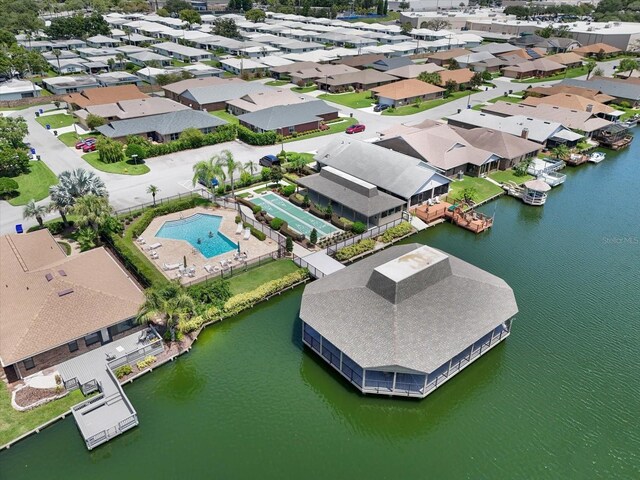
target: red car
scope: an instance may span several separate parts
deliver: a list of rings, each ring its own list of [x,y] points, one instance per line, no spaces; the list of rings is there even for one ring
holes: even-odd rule
[[[94,144],[96,143],[96,139],[92,137],[90,137],[83,140],[79,140],[75,145],[75,148],[78,149],[82,149],[85,145],[90,144]]]
[[[82,151],[86,153],[89,152],[95,151],[96,149],[96,142],[94,141],[90,143],[85,143],[82,147]]]
[[[366,131],[365,130],[365,125],[361,124],[356,124],[347,128],[346,131],[347,134],[352,134],[362,132]]]

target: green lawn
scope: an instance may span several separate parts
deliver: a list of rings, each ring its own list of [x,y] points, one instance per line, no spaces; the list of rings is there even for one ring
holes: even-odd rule
[[[456,199],[464,189],[468,187],[472,187],[476,189],[477,195],[474,202],[478,203],[481,202],[493,196],[502,192],[502,189],[498,186],[485,179],[476,177],[465,176],[463,180],[453,180],[450,185],[450,190],[448,194],[449,199]]]
[[[192,64],[188,62],[184,62],[176,59],[172,59],[171,64],[172,62],[172,66],[177,67],[182,67],[191,65]]]
[[[291,90],[297,93],[308,93],[316,90],[317,89],[316,85],[311,85],[313,86],[299,87],[293,87]]]
[[[47,115],[36,118],[37,122],[44,127],[49,124],[53,130],[65,127],[72,126],[74,122],[72,115],[60,113],[60,114]]]
[[[500,101],[514,103],[519,103],[523,101],[524,99],[523,97],[519,97],[507,96],[505,95],[488,100],[489,103],[496,103]]]
[[[515,182],[517,184],[521,184],[525,182],[534,178],[533,176],[529,175],[520,176],[516,176],[513,170],[509,169],[504,171],[497,171],[489,174],[488,176],[492,179],[500,183],[505,183],[509,181]]]
[[[219,111],[214,111],[210,112],[210,114],[215,116],[228,122],[231,124],[238,124],[239,122],[238,118],[224,110],[217,110]]]
[[[273,80],[265,83],[265,85],[269,86],[273,86],[276,87],[286,85],[290,83],[289,81],[285,80]]]
[[[382,115],[395,116],[402,116],[411,115],[443,105],[450,102],[469,95],[469,91],[460,91],[458,92],[453,92],[449,97],[440,99],[422,102],[419,106],[412,104],[392,109],[383,110]]]
[[[316,137],[334,134],[343,132],[350,126],[359,123],[357,119],[349,117],[342,120],[344,121],[328,123],[329,129],[316,132],[309,134],[303,135],[299,135],[296,137],[290,137],[284,140],[284,144],[285,143]]]
[[[295,271],[300,268],[290,260],[284,259],[274,261],[258,267],[253,268],[246,272],[234,276],[229,279],[231,292],[234,295],[254,290],[261,285],[269,281],[277,279]]]
[[[58,136],[58,139],[61,141],[67,146],[75,148],[75,144],[77,143],[78,139],[83,139],[91,137],[95,137],[101,134],[96,133],[92,133],[79,135],[73,132],[68,132]]]
[[[319,99],[325,100],[355,109],[366,108],[371,106],[374,102],[369,91],[364,91],[364,92],[337,94],[323,94],[318,96]]]
[[[621,121],[625,121],[637,114],[640,114],[640,109],[635,109],[631,108],[623,107],[618,104],[611,104],[610,106],[618,110],[626,112],[620,117]]]
[[[3,445],[25,433],[62,414],[69,410],[71,406],[81,402],[84,398],[80,390],[75,390],[66,396],[58,400],[53,401],[29,411],[24,412],[20,412],[12,408],[11,403],[11,396],[4,382],[0,382],[0,445]]]
[[[569,69],[564,72],[560,74],[542,78],[532,78],[520,80],[513,80],[514,83],[537,83],[555,80],[561,80],[567,78],[573,78],[585,75],[587,75],[588,71],[586,66],[582,66]]]
[[[127,175],[142,175],[148,173],[150,170],[146,164],[138,162],[138,164],[129,163],[130,159],[115,163],[104,163],[99,160],[99,152],[92,152],[81,156],[85,161],[98,170],[108,173]]]
[[[49,194],[49,187],[58,183],[57,177],[44,162],[40,161],[29,161],[30,173],[21,175],[14,178],[19,186],[19,196],[10,199],[9,203],[14,206],[19,206],[24,205],[32,199],[38,201],[46,198]]]

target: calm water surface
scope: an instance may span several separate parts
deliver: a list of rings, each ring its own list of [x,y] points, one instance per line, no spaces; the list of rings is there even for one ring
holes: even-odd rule
[[[192,352],[125,388],[140,417],[140,427],[88,453],[71,417],[0,453],[1,479],[233,478],[291,478],[330,479],[365,478],[548,478],[553,479],[640,478],[640,174],[640,138],[631,149],[619,154],[610,153],[604,163],[570,169],[566,184],[553,190],[546,206],[537,209],[505,197],[483,209],[497,217],[491,233],[478,236],[444,224],[411,239],[441,248],[506,279],[515,290],[520,310],[510,338],[422,402],[360,396],[327,367],[300,347],[298,314],[301,288],[253,311],[204,332]]]

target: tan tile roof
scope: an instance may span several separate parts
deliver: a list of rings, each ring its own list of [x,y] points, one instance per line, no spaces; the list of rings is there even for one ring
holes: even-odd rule
[[[457,127],[452,127],[459,135],[476,148],[493,152],[502,158],[509,159],[514,159],[530,153],[539,151],[543,147],[539,144],[501,131],[483,127],[468,129]]]
[[[585,59],[583,57],[573,52],[567,52],[565,53],[560,53],[552,55],[546,57],[547,60],[550,60],[564,65],[568,65],[581,62]]]
[[[383,97],[395,100],[401,100],[444,91],[442,88],[416,79],[406,79],[408,80],[403,80],[378,87],[372,88],[371,91]]]
[[[90,113],[104,118],[115,118],[121,120],[175,112],[190,109],[185,105],[163,97],[150,97],[145,99],[135,100],[128,100],[120,101],[116,103],[92,106],[74,113],[81,118],[86,118]]]
[[[342,85],[359,84],[366,85],[375,83],[388,82],[396,80],[396,77],[387,74],[373,69],[368,69],[364,70],[359,70],[355,72],[345,73],[329,76],[327,78],[321,77],[317,79],[317,83],[325,83],[329,85]]]
[[[387,58],[382,54],[365,54],[363,55],[358,55],[349,57],[345,57],[340,59],[331,63],[346,65],[354,67],[361,67],[382,59]]]
[[[74,93],[63,97],[63,101],[76,105],[80,108],[84,108],[91,106],[112,103],[122,100],[127,100],[147,98],[148,96],[139,90],[137,86],[133,85],[122,85],[120,86],[102,87],[83,90],[82,92]]]
[[[215,86],[218,85],[233,82],[245,82],[241,79],[235,78],[202,77],[204,78],[198,78],[188,79],[163,86],[162,89],[178,95],[189,89],[197,87]]]
[[[347,73],[359,72],[359,70],[348,65],[336,64],[318,64],[317,66],[311,67],[304,67],[289,71],[291,77],[294,77],[304,79],[315,79],[327,76],[337,75]]]
[[[521,102],[522,104],[536,106],[536,105],[545,104],[553,105],[559,107],[582,111],[587,111],[588,106],[591,105],[593,113],[611,113],[615,111],[615,109],[609,106],[588,98],[577,95],[561,93],[556,94],[544,97],[528,97]]]
[[[526,72],[540,71],[545,72],[552,72],[557,70],[561,70],[567,68],[563,65],[544,58],[537,59],[504,68],[505,71]]]
[[[549,86],[539,86],[528,89],[527,92],[538,95],[547,96],[554,95],[560,93],[574,94],[602,103],[608,103],[616,98],[602,93],[601,93],[596,89],[589,89],[575,86],[560,84]]]
[[[20,235],[8,235],[0,237],[0,290],[2,294],[0,305],[0,361],[6,366],[115,324],[135,316],[144,299],[142,292],[103,247],[67,257],[46,229],[36,232]],[[58,293],[70,289],[72,293],[61,296]],[[48,282],[46,274],[51,274],[52,279]]]
[[[462,69],[452,70],[445,70],[437,73],[440,75],[441,81],[440,85],[444,85],[451,80],[458,84],[468,83],[474,75],[474,72],[467,68]]]
[[[609,45],[605,43],[594,43],[596,44],[587,45],[576,48],[572,50],[574,52],[578,54],[596,54],[602,51],[606,54],[621,52],[621,50],[613,46]]]
[[[289,89],[273,89],[272,91],[256,92],[250,93],[240,98],[228,101],[226,104],[240,108],[248,112],[253,112],[267,108],[280,105],[291,105],[305,102],[312,98],[304,95],[297,94]]]
[[[427,58],[431,59],[444,60],[449,60],[461,56],[470,54],[474,52],[472,52],[463,48],[457,48],[455,49],[447,50],[435,53],[428,56]]]
[[[421,73],[426,72],[428,73],[439,72],[445,69],[444,68],[433,63],[428,63],[408,65],[392,69],[386,71],[388,74],[396,76],[399,78],[417,78]]]
[[[322,65],[316,62],[304,61],[302,62],[296,62],[289,64],[285,65],[277,66],[270,68],[270,71],[276,73],[288,73],[294,71],[305,69],[314,68]]]

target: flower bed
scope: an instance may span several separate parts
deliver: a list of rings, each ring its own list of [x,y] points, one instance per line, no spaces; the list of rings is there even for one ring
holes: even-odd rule
[[[407,222],[403,222],[399,224],[386,230],[383,234],[378,237],[378,241],[384,243],[388,243],[397,238],[399,238],[409,234],[412,230],[411,224]]]
[[[369,239],[363,239],[352,245],[344,247],[336,252],[335,257],[338,261],[344,261],[356,256],[372,250],[375,248],[376,241]]]

